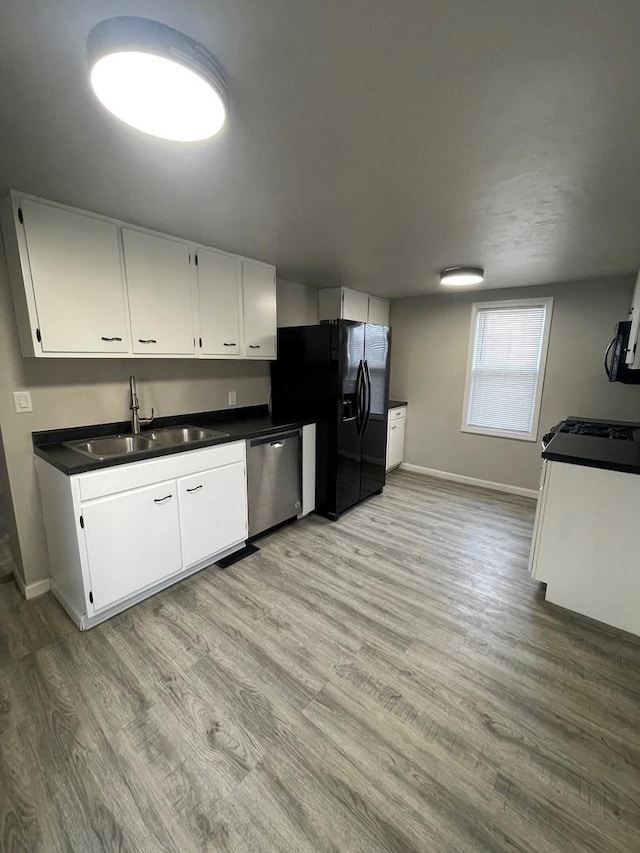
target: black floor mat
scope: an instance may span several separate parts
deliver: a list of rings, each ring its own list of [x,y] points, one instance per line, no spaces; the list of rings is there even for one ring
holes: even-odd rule
[[[249,543],[245,547],[222,559],[214,564],[220,568],[225,569],[248,556],[259,551],[259,548]]]

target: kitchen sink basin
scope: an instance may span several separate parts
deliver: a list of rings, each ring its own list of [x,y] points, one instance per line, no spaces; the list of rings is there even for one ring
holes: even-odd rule
[[[148,437],[136,435],[118,435],[98,438],[85,441],[68,442],[65,446],[96,459],[102,460],[113,457],[124,456],[134,453],[138,453],[158,447],[159,443]]]
[[[165,445],[175,445],[201,441],[210,439],[227,437],[227,433],[191,426],[180,426],[169,428],[162,428],[145,433],[145,435],[153,441]]]
[[[147,432],[142,435],[118,435],[65,443],[67,447],[98,460],[104,460],[109,458],[124,457],[128,455],[170,446],[183,446],[206,440],[227,437],[227,433],[190,426],[178,426],[159,429]]]

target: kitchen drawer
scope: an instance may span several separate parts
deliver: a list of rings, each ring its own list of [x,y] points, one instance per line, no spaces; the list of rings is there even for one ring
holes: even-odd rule
[[[226,444],[194,450],[187,450],[163,457],[136,462],[125,463],[105,469],[76,475],[79,485],[81,502],[85,502],[119,492],[138,488],[169,480],[176,479],[245,460],[245,441]]]
[[[406,406],[393,408],[388,410],[388,419],[393,420],[406,418]]]

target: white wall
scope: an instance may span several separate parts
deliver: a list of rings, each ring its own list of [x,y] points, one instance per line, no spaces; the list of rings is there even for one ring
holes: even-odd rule
[[[135,372],[139,383],[139,395],[144,415],[153,407],[158,416],[214,410],[227,407],[229,390],[237,391],[237,407],[268,403],[270,391],[269,363],[183,360],[25,359],[20,355],[4,256],[0,254],[0,428],[2,441],[0,447],[0,486],[5,496],[7,518],[16,564],[26,584],[48,577],[48,564],[34,468],[31,432],[37,430],[126,420],[130,415],[128,408],[128,375]],[[17,389],[30,389],[35,411],[30,414],[15,414],[12,392]]]
[[[279,327],[317,324],[319,322],[318,315],[318,289],[278,279],[277,284],[277,323]]]
[[[608,280],[504,290],[479,291],[396,300],[392,301],[391,322],[393,328],[391,398],[409,400],[405,461],[421,466],[480,479],[534,489],[538,486],[540,463],[540,443],[462,433],[461,424],[472,302],[550,296],[555,297],[540,421],[540,435],[560,420],[571,415],[597,418],[640,421],[640,387],[609,383],[603,369],[603,353],[613,334],[615,323],[625,319],[630,306],[634,279],[630,277],[616,277]]]

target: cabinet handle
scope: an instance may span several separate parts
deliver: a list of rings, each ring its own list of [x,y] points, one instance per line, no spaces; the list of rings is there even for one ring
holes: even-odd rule
[[[254,349],[261,348],[261,345],[249,345],[249,348]]]
[[[101,340],[107,342],[118,342],[122,341],[122,337],[107,337],[103,336],[102,335]]]
[[[172,494],[170,494],[162,498],[156,499],[154,499],[154,502],[158,504],[163,503],[171,499],[172,498]]]
[[[232,343],[228,343],[226,342],[222,344],[226,347],[231,347],[236,346],[238,345],[234,342]]]
[[[143,344],[156,344],[158,340],[152,339],[138,339],[138,343],[139,342]]]
[[[397,425],[392,425],[392,430],[395,430],[397,427]]]
[[[202,489],[203,487],[202,485],[198,485],[198,486],[191,488],[187,488],[186,491],[187,493],[191,493],[196,492]]]

